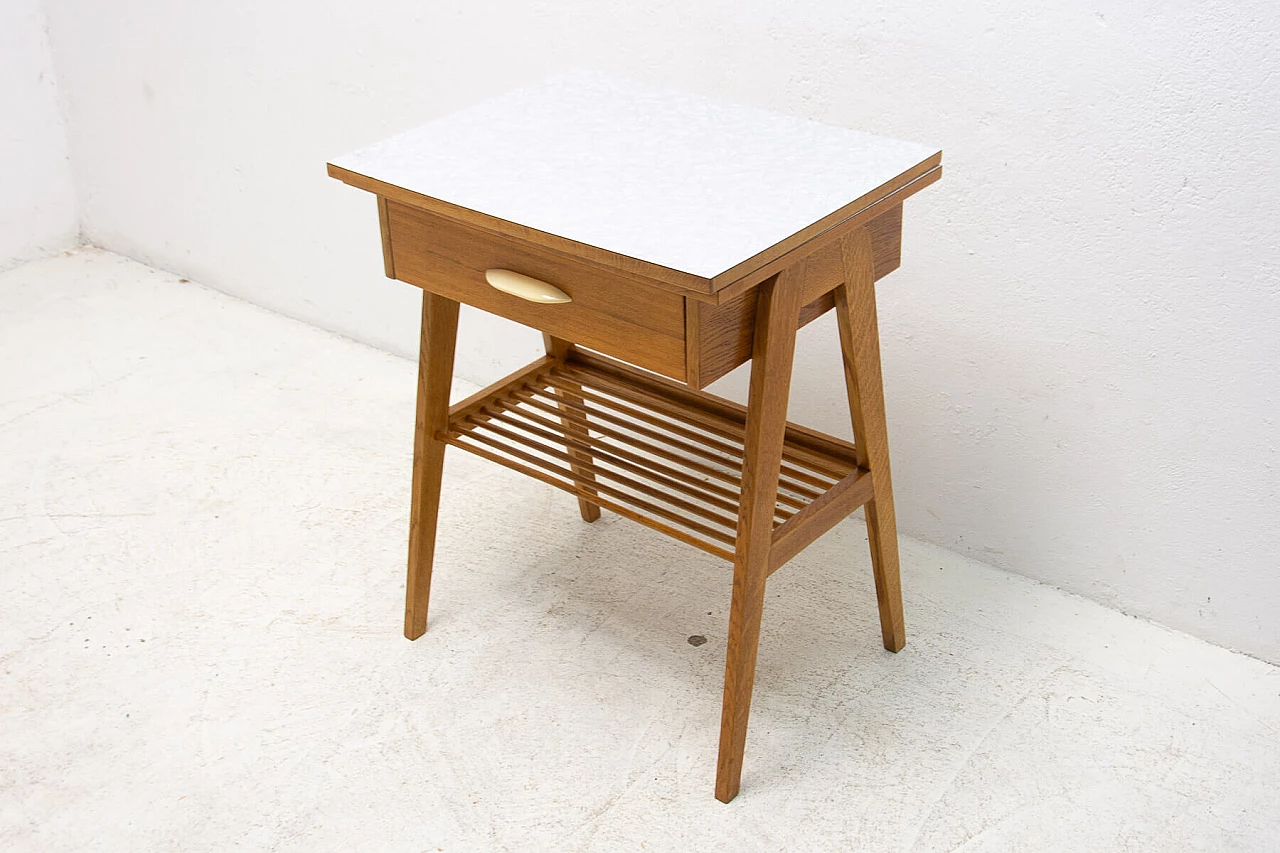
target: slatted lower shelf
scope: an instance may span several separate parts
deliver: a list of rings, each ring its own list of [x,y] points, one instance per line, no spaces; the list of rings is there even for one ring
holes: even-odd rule
[[[733,560],[740,495],[746,410],[738,405],[595,355],[574,352],[567,362],[545,358],[452,408],[444,441],[555,486],[726,559]],[[788,539],[802,527],[824,523],[826,517],[842,516],[870,497],[870,477],[856,465],[856,449],[852,444],[789,424],[775,509],[775,540]],[[810,531],[806,543],[822,531]]]

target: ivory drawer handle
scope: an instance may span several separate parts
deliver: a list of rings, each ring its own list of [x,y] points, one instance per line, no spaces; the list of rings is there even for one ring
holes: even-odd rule
[[[544,304],[560,304],[572,302],[572,298],[560,289],[546,282],[507,269],[487,269],[484,274],[488,284],[498,290],[527,301]]]

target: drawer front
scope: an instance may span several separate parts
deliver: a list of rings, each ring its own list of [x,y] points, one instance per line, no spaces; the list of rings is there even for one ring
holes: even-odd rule
[[[684,297],[604,268],[524,242],[465,225],[423,210],[387,200],[384,206],[384,246],[388,259],[388,273],[400,280],[678,380],[685,381],[685,332]],[[569,303],[538,304],[495,289],[486,281],[485,272],[490,269],[508,270],[549,283],[572,298]]]
[[[689,305],[691,355],[687,381],[692,387],[701,388],[752,358],[757,290],[752,288],[718,305],[701,303]],[[805,292],[822,294],[809,302],[801,311],[800,326],[805,325],[834,307],[834,288],[843,282],[844,274],[839,242],[835,241],[818,251],[808,258]],[[897,205],[866,224],[872,239],[874,275],[878,279],[899,267],[901,254],[902,205]]]

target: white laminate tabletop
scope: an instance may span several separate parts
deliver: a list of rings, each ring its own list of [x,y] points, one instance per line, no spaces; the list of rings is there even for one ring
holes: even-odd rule
[[[786,239],[939,153],[938,149],[642,85],[593,71],[574,70],[475,105],[332,161],[334,165],[378,181],[548,233],[700,277],[711,278]]]

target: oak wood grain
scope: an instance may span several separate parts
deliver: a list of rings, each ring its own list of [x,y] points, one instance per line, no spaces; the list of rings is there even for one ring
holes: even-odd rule
[[[588,492],[584,486],[570,477],[558,477],[541,466],[513,460],[505,455],[506,449],[499,453],[478,445],[463,436],[449,436],[448,443],[496,463],[512,469],[545,483],[591,499],[602,507],[712,554],[727,559],[732,559],[732,552],[646,514],[639,512],[623,503],[600,495],[596,492]]]
[[[580,442],[568,448],[574,472],[592,480],[591,469],[592,458],[589,448],[584,450]],[[558,361],[563,362],[573,348],[573,343],[544,333],[544,345],[547,353]],[[588,428],[586,422],[568,417],[568,409],[563,406],[562,425],[567,435],[580,440],[585,440],[588,436]],[[588,524],[600,518],[600,508],[587,497],[579,496],[578,501],[581,516]],[[556,392],[567,403],[581,403],[581,389],[570,386]],[[583,485],[587,491],[591,491],[590,485]]]
[[[776,571],[810,544],[859,507],[864,505],[873,495],[872,479],[864,469],[856,469],[827,491],[775,530],[769,561],[769,573]]]
[[[470,396],[450,406],[449,411],[450,420],[473,409],[477,409],[506,391],[514,384],[523,384],[528,380],[534,379],[550,367],[558,363],[557,359],[551,356],[544,356],[500,379]]]
[[[730,802],[739,792],[760,631],[773,530],[773,509],[777,495],[787,422],[786,411],[804,278],[804,266],[791,267],[760,286],[745,437],[742,489],[737,532],[715,797],[723,802]]]
[[[690,386],[703,387],[720,378],[750,359],[755,325],[756,289],[749,289],[718,305],[703,304],[686,316],[696,325],[687,332],[690,339],[697,341],[698,361],[689,365]],[[801,328],[835,306],[833,291],[845,278],[840,242],[836,240],[806,259],[808,269],[800,321]],[[901,255],[902,205],[896,205],[882,213],[866,226],[872,238],[874,272],[878,280],[899,267]]]
[[[845,271],[845,283],[836,289],[836,314],[839,328],[846,386],[853,429],[858,449],[858,464],[871,472],[874,495],[865,505],[864,511],[870,544],[884,647],[897,653],[905,644],[896,523],[890,469],[889,450],[880,358],[871,237],[865,230],[859,230],[840,242]]]
[[[434,555],[445,445],[437,436],[448,430],[449,406],[459,309],[457,301],[424,291],[422,313],[411,500],[405,615],[405,636],[412,641],[425,633]]]
[[[702,381],[701,353],[703,344],[701,332],[702,324],[701,319],[701,309],[702,303],[692,298],[686,298],[685,303],[686,367],[685,383],[693,390],[700,390],[709,383]]]
[[[387,200],[382,196],[378,196],[377,200],[384,266],[385,276],[392,279],[396,278],[391,250],[390,232],[387,208]]]
[[[683,406],[685,411],[699,410],[718,417],[726,422],[745,425],[748,415],[748,407],[712,394],[694,391],[682,384],[641,371],[597,353],[576,350],[566,363],[570,369],[575,364],[582,364],[605,376],[616,378],[635,388],[643,390]],[[789,421],[786,426],[787,442],[798,447],[806,448],[855,465],[856,451],[853,443]]]
[[[445,218],[391,201],[387,205],[394,269],[399,279],[447,297],[505,317],[559,338],[618,356],[627,361],[680,380],[685,376],[684,300],[674,293],[646,286],[577,261],[502,238],[495,238]],[[574,298],[567,304],[536,304],[497,290],[485,282],[484,271],[491,268],[509,269],[549,282]]]
[[[558,442],[580,450],[610,465],[648,477],[663,486],[707,504],[731,512],[736,516],[738,505],[738,493],[716,483],[701,480],[691,475],[687,469],[666,463],[667,455],[657,451],[658,459],[632,452],[589,435],[581,436],[575,431],[571,434],[563,425],[563,420],[575,420],[584,426],[586,421],[567,409],[561,422],[564,432],[557,432],[554,425],[536,413],[519,406],[512,406],[504,402],[496,402],[491,408],[520,421],[520,428],[548,442]],[[793,517],[794,513],[779,507],[776,515],[783,520]],[[651,446],[641,444],[652,455],[656,450]]]
[[[630,428],[621,430],[602,422],[609,418],[598,414],[591,429],[610,440],[610,447],[617,449],[619,444],[636,449],[651,456],[655,456],[667,463],[675,463],[689,472],[730,485],[732,490],[720,493],[730,495],[736,504],[740,492],[741,472],[741,459],[728,460],[717,454],[706,453],[706,462],[697,458],[701,449],[671,437],[657,434],[661,440],[655,440],[654,433]],[[536,409],[550,413],[558,411],[554,407],[538,399],[533,391],[521,389],[513,392],[514,399]],[[809,502],[804,498],[781,492],[777,501],[790,507],[802,508]],[[729,464],[736,461],[736,470]],[[570,412],[576,417],[582,413]],[[713,487],[718,484],[706,484]]]

